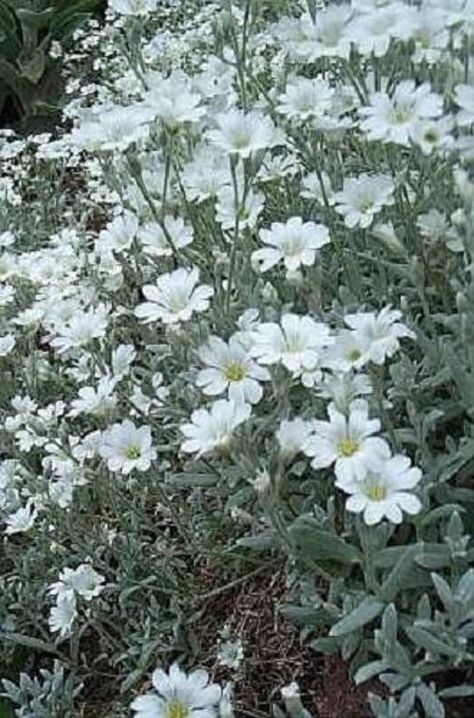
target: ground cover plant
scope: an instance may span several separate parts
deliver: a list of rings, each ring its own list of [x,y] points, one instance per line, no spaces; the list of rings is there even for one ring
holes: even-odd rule
[[[24,139],[4,130],[0,138],[0,328],[1,412],[0,516],[3,530],[0,601],[4,710],[23,718],[73,716],[343,718],[466,718],[473,713],[474,549],[472,544],[474,445],[474,109],[473,60],[474,6],[471,0],[432,0],[420,3],[355,0],[350,4],[277,0],[230,2],[110,0],[104,23],[75,32],[62,129]]]

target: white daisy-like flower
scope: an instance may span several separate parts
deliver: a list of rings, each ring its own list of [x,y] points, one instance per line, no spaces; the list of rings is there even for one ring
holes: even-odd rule
[[[49,593],[60,598],[64,596],[71,598],[76,594],[89,601],[100,595],[104,588],[103,584],[105,580],[104,576],[95,571],[89,563],[79,565],[77,569],[71,569],[66,567],[59,575],[59,580],[51,585],[48,590]]]
[[[456,117],[456,121],[459,126],[469,126],[474,124],[474,88],[472,85],[460,84],[455,87],[455,96],[456,104],[461,108]]]
[[[375,9],[371,12],[361,13],[351,25],[351,36],[354,43],[360,53],[366,56],[374,55],[379,58],[386,54],[393,38],[406,39],[409,34],[405,23],[400,19],[411,9],[399,2],[392,2],[383,7]],[[409,17],[413,19],[411,13]]]
[[[189,269],[179,267],[176,271],[159,276],[155,285],[145,285],[142,291],[147,301],[135,307],[135,315],[146,322],[160,321],[166,324],[175,324],[189,320],[194,312],[202,312],[208,310],[210,298],[215,294],[213,288],[207,285],[198,285],[199,272],[197,268]]]
[[[273,365],[281,362],[295,377],[301,377],[304,383],[305,374],[311,374],[318,369],[323,350],[332,343],[333,339],[327,326],[321,322],[317,322],[309,316],[300,316],[293,314],[284,314],[281,319],[281,323],[262,323],[257,326],[254,335],[254,343],[251,349],[251,353],[262,365]]]
[[[361,129],[366,132],[369,140],[379,140],[408,146],[417,126],[420,121],[436,118],[443,114],[443,100],[438,94],[432,93],[430,85],[426,83],[416,87],[414,80],[406,80],[399,83],[391,96],[381,92],[376,93],[372,96],[370,105],[359,110],[364,118],[360,124]]]
[[[94,339],[104,337],[108,324],[109,308],[104,305],[99,305],[97,308],[86,311],[78,311],[63,325],[57,327],[56,331],[57,335],[50,341],[50,345],[57,350],[60,354],[72,349],[78,348],[87,344]]]
[[[239,226],[241,229],[246,228],[253,228],[257,224],[258,218],[264,207],[265,196],[260,192],[248,191],[243,202],[240,202],[237,209],[236,206],[234,189],[229,186],[224,186],[217,192],[216,213],[216,219],[221,225],[223,229],[234,229],[237,215],[239,220]]]
[[[64,638],[70,635],[74,622],[78,615],[75,596],[71,596],[63,595],[58,598],[56,605],[51,608],[48,620],[49,628],[52,633],[59,633],[60,637]]]
[[[8,514],[5,519],[6,528],[4,532],[8,535],[11,535],[28,531],[32,528],[38,515],[38,510],[31,501],[27,506],[18,508],[15,512]]]
[[[371,342],[366,336],[347,329],[341,329],[334,338],[334,342],[325,352],[322,361],[323,366],[337,372],[347,372],[353,369],[360,369],[366,361],[365,357]]]
[[[278,111],[290,119],[305,120],[317,115],[322,115],[331,108],[332,100],[334,94],[334,90],[327,81],[320,78],[309,79],[304,77],[294,77],[288,83],[285,91],[279,98],[280,103],[277,107]]]
[[[211,142],[229,154],[244,158],[248,158],[252,153],[269,148],[282,142],[282,137],[270,118],[266,117],[260,111],[253,111],[245,113],[237,109],[232,109],[227,112],[218,114],[216,120],[218,129],[210,131],[208,136]]]
[[[137,233],[138,227],[138,218],[133,214],[128,212],[124,214],[117,216],[113,221],[109,223],[105,229],[100,232],[97,246],[98,252],[111,251],[121,252],[129,249]]]
[[[113,472],[120,472],[126,476],[133,470],[147,471],[157,456],[156,450],[152,446],[152,438],[150,426],[136,427],[132,421],[126,420],[121,423],[117,423],[113,425],[103,433],[98,449],[101,457],[107,461],[108,469]]]
[[[150,222],[142,227],[138,233],[138,237],[142,244],[145,253],[155,257],[166,256],[171,256],[173,252],[171,244],[162,226],[155,222]],[[182,218],[175,218],[171,216],[165,216],[163,223],[167,234],[171,239],[173,246],[178,249],[188,246],[193,240],[193,233],[192,228],[185,224]]]
[[[252,259],[262,272],[269,270],[282,260],[288,272],[295,272],[301,265],[308,266],[314,265],[317,250],[330,242],[329,232],[326,226],[312,222],[305,222],[299,217],[291,217],[284,223],[272,223],[270,230],[264,229],[260,231],[259,236],[263,243],[269,246],[255,251],[252,255]]]
[[[113,393],[116,385],[116,379],[109,376],[102,376],[96,387],[90,386],[82,387],[78,393],[78,398],[72,401],[69,416],[74,417],[78,416],[82,414],[102,415],[111,410],[116,406],[118,399]]]
[[[211,336],[206,344],[199,349],[199,357],[206,367],[197,374],[196,383],[206,395],[215,396],[227,391],[229,399],[236,402],[247,402],[254,405],[259,402],[263,394],[263,389],[260,382],[267,381],[271,378],[269,371],[252,360],[249,353],[235,337],[231,337],[228,343],[216,336]]]
[[[215,450],[224,451],[229,444],[235,429],[249,418],[251,411],[251,406],[246,403],[223,400],[218,400],[211,405],[210,409],[198,409],[192,413],[190,423],[181,424],[180,430],[186,438],[181,447],[182,451],[202,455]]]
[[[136,351],[133,345],[127,344],[122,344],[113,349],[111,362],[112,366],[112,372],[114,377],[117,381],[121,379],[129,373],[131,365],[136,357]]]
[[[370,361],[381,366],[387,357],[391,358],[400,347],[399,339],[404,338],[416,339],[416,334],[401,323],[402,313],[398,310],[394,310],[387,306],[378,313],[372,312],[362,312],[346,315],[344,321],[354,332],[354,337],[360,348],[366,346],[365,350],[357,360],[357,366],[361,367]]]
[[[140,16],[144,17],[155,10],[156,10],[158,4],[158,0],[109,0],[109,7],[119,14],[134,16]]]
[[[306,442],[313,433],[313,423],[298,417],[292,420],[282,420],[276,433],[276,438],[280,447],[281,456],[287,459],[293,458],[297,453],[301,451]]]
[[[7,356],[13,349],[16,343],[16,340],[14,335],[10,333],[0,337],[0,357]]]
[[[392,205],[394,201],[393,195],[394,185],[392,178],[387,175],[371,175],[364,173],[355,178],[349,178],[344,180],[343,190],[335,194],[336,211],[343,216],[345,225],[351,229],[359,226],[364,229],[371,225],[376,214],[380,212],[384,206]]]
[[[346,502],[346,510],[355,513],[363,513],[363,517],[366,524],[373,525],[386,518],[391,522],[397,524],[401,523],[403,519],[403,512],[412,515],[418,514],[422,507],[420,500],[410,492],[421,480],[422,474],[419,468],[411,467],[410,459],[402,455],[397,455],[380,461],[371,467],[364,479],[359,481],[354,478],[336,482],[341,489],[350,495]]]
[[[448,150],[454,146],[454,137],[450,134],[454,125],[454,119],[448,116],[444,116],[436,119],[422,121],[415,126],[412,138],[414,143],[419,146],[425,155],[429,155],[434,151],[441,151]]]
[[[312,459],[311,466],[317,470],[335,465],[335,473],[338,481],[363,480],[374,462],[381,458],[388,458],[390,454],[390,448],[386,441],[372,435],[379,431],[381,427],[379,419],[368,419],[369,410],[367,402],[363,399],[354,400],[349,408],[348,417],[337,410],[333,403],[328,406],[329,421],[314,420],[313,425],[314,433],[309,437],[302,450]]]
[[[189,78],[182,71],[176,71],[165,79],[159,75],[149,74],[147,78],[150,89],[145,95],[144,109],[148,111],[150,118],[158,118],[169,125],[177,125],[185,123],[197,123],[207,111],[201,104],[201,94],[191,91]]]
[[[220,686],[209,682],[208,672],[199,669],[187,674],[175,663],[170,668],[168,673],[159,668],[153,672],[152,681],[156,693],[151,693],[135,698],[131,705],[132,710],[136,712],[136,718],[217,718],[218,712],[218,706],[222,692]]]
[[[370,379],[366,374],[356,374],[352,372],[338,372],[333,374],[328,374],[324,376],[318,395],[331,400],[335,407],[342,413],[347,414],[350,406],[353,401],[359,397],[371,394],[373,389]]]

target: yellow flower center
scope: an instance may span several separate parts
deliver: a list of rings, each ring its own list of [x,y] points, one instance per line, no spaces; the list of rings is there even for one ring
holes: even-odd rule
[[[359,443],[351,438],[346,438],[340,442],[338,448],[339,448],[339,452],[342,456],[346,457],[350,457],[354,455],[358,451],[359,447]]]
[[[367,198],[361,203],[360,207],[360,211],[364,213],[366,213],[373,209],[374,205],[374,204],[373,200]]]
[[[125,453],[126,453],[126,457],[131,460],[135,460],[139,458],[141,454],[141,451],[139,447],[135,446],[132,446],[128,447]]]
[[[246,374],[245,368],[243,365],[236,362],[228,365],[225,370],[225,375],[228,380],[232,382],[240,381],[245,378]]]
[[[385,499],[387,494],[387,490],[383,485],[377,484],[373,484],[367,488],[366,494],[368,498],[369,498],[373,501],[381,501]]]
[[[435,143],[439,138],[438,134],[432,129],[430,129],[425,132],[424,137],[425,141],[431,143]]]
[[[348,352],[347,356],[350,361],[356,361],[362,356],[362,352],[357,348],[353,348]]]
[[[408,105],[399,105],[394,109],[393,116],[394,121],[399,124],[403,124],[409,121],[411,117],[412,113],[412,108]]]
[[[166,718],[186,718],[190,715],[190,711],[188,707],[179,700],[173,700],[167,705],[166,710]]]

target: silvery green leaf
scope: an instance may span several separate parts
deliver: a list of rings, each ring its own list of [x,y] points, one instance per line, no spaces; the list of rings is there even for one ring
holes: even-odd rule
[[[434,691],[424,683],[421,683],[417,688],[417,696],[422,704],[426,714],[430,718],[445,718],[446,713],[443,705],[436,695]]]
[[[332,655],[338,651],[340,647],[340,640],[335,637],[327,636],[329,637],[322,637],[311,641],[310,645],[314,650],[324,654],[325,655]]]
[[[467,608],[474,607],[474,569],[470,569],[465,572],[459,581],[456,592],[456,598]]]
[[[358,669],[354,677],[354,682],[358,685],[365,682],[378,675],[382,672],[387,670],[391,665],[384,660],[375,660],[364,665]]]
[[[397,612],[394,604],[392,603],[387,606],[382,616],[382,626],[383,636],[386,642],[390,645],[395,644],[397,637]]]
[[[332,561],[349,565],[361,563],[362,559],[360,551],[352,544],[346,542],[338,536],[333,534],[321,528],[316,521],[310,517],[300,517],[290,526],[289,531],[297,546],[301,550],[303,557],[306,556],[311,560],[319,560]]]
[[[416,557],[420,554],[421,548],[419,544],[413,544],[406,547],[402,554],[401,554],[392,570],[381,586],[381,594],[387,602],[394,600],[399,591],[406,587],[404,584],[406,577],[412,567]]]
[[[443,698],[450,698],[467,697],[474,696],[474,685],[463,684],[458,686],[454,686],[440,690],[438,693],[439,696]]]
[[[459,504],[453,503],[449,503],[437,507],[423,515],[420,521],[420,526],[427,526],[447,516],[451,517],[458,514],[459,511],[463,512],[466,510]],[[449,527],[448,529],[448,536],[449,534]]]
[[[276,534],[273,530],[269,529],[254,536],[245,536],[237,540],[237,545],[259,551],[267,551],[275,545]]]
[[[448,546],[444,544],[437,544],[435,550],[431,550],[424,545],[420,553],[415,559],[416,564],[427,569],[439,569],[449,565],[451,561],[450,551]]]
[[[391,673],[383,673],[379,675],[379,679],[393,691],[399,691],[406,687],[412,681],[404,675],[397,673],[389,672]]]
[[[429,596],[427,593],[424,593],[418,602],[416,615],[418,620],[431,619],[432,612],[431,607]]]
[[[439,597],[445,608],[449,612],[453,605],[454,601],[454,597],[450,587],[444,579],[438,574],[432,572],[431,577],[434,585]]]
[[[454,658],[458,657],[460,653],[459,649],[451,646],[445,643],[421,627],[415,626],[408,626],[404,629],[406,633],[415,644],[434,654],[438,654],[450,656]]]
[[[447,536],[453,541],[459,541],[463,536],[464,532],[464,528],[462,520],[457,510],[454,511],[449,520],[447,527]]]
[[[344,660],[348,660],[352,657],[359,647],[361,642],[361,635],[359,631],[354,631],[344,637],[341,647],[341,655]]]
[[[385,604],[379,600],[371,596],[367,596],[352,612],[337,623],[331,628],[330,635],[335,637],[342,636],[360,628],[369,623],[383,611]]]

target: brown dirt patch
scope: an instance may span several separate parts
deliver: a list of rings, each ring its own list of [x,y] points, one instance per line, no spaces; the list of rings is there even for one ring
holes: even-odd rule
[[[301,642],[298,629],[279,614],[278,606],[284,602],[286,593],[283,574],[279,572],[271,576],[263,575],[253,578],[237,588],[209,602],[206,612],[209,622],[216,625],[216,616],[220,625],[208,633],[213,640],[218,630],[226,624],[233,639],[240,638],[243,644],[244,656],[239,674],[235,678],[235,705],[237,718],[268,718],[271,714],[271,703],[281,704],[280,688],[294,681],[298,681],[304,706],[318,718],[365,718],[370,714],[365,705],[368,684],[358,687],[353,684],[349,675],[347,663],[336,656],[326,656],[319,654]],[[233,678],[231,671],[217,663],[217,647],[214,643],[207,646],[205,663],[215,679],[223,683]]]

